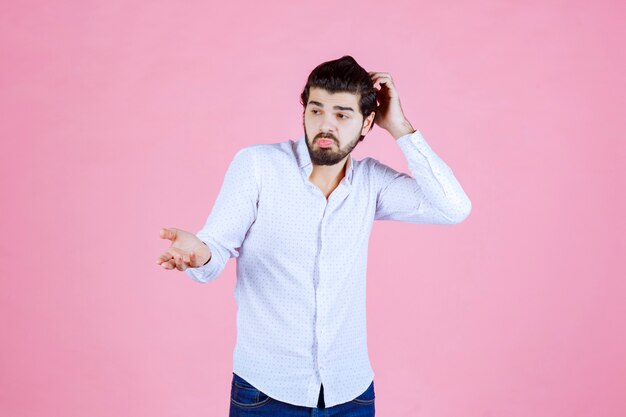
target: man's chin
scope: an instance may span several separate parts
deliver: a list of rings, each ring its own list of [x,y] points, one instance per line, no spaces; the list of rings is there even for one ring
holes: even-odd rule
[[[314,157],[311,158],[313,162],[317,164],[318,165],[334,165],[340,162],[342,158],[337,158],[332,155],[325,153],[324,155],[314,154]]]

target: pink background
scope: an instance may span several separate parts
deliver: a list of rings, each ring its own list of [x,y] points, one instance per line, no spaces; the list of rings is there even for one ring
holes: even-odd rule
[[[294,139],[302,133],[300,94],[309,73],[318,63],[349,54],[368,70],[392,73],[407,117],[451,168],[472,200],[474,210],[464,223],[451,227],[376,221],[371,239],[368,278],[368,337],[380,416],[476,417],[621,416],[626,415],[626,266],[618,257],[625,254],[626,125],[624,1],[416,2],[335,1],[262,3],[259,13],[243,2],[114,1],[6,2],[0,7],[0,90],[2,226],[0,277],[0,414],[13,417],[144,416],[225,416],[228,412],[235,329],[235,261],[231,259],[221,277],[207,285],[194,282],[182,272],[162,270],[154,261],[170,244],[158,238],[161,226],[198,232],[207,218],[232,155],[243,146]],[[377,127],[355,151],[357,160],[370,155],[406,173],[407,162],[389,134]]]

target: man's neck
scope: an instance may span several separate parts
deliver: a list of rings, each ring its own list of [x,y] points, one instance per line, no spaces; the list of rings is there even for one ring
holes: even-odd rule
[[[335,188],[341,181],[344,177],[348,166],[348,161],[351,155],[347,155],[343,160],[334,165],[317,165],[313,163],[313,168],[309,179],[320,187],[326,189]]]

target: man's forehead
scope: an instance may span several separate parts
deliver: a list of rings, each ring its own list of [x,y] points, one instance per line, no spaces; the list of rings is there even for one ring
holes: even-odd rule
[[[358,95],[353,93],[345,92],[340,92],[332,93],[320,88],[311,88],[309,92],[309,104],[313,101],[320,103],[323,107],[326,103],[332,107],[332,106],[336,105],[353,107],[358,105]]]

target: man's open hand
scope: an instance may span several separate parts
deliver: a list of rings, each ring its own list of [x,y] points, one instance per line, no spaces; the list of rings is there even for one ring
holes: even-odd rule
[[[183,271],[188,268],[194,268],[204,265],[212,256],[211,252],[207,245],[192,233],[176,228],[164,228],[160,230],[160,237],[164,239],[168,239],[172,241],[171,246],[161,255],[157,259],[156,263],[167,269],[176,269]]]

